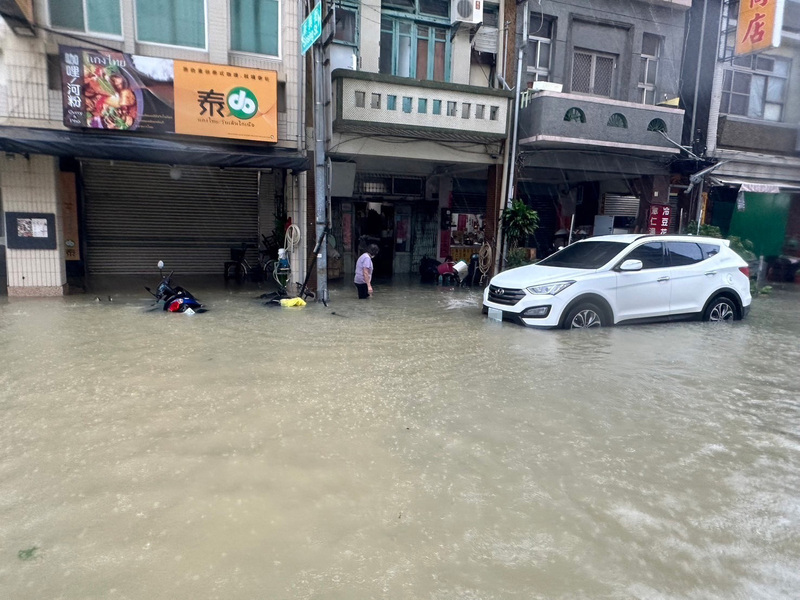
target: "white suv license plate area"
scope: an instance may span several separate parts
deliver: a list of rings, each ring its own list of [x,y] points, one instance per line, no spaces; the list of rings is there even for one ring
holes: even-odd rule
[[[502,321],[503,317],[503,311],[499,309],[493,308],[488,308],[488,318],[497,321]]]

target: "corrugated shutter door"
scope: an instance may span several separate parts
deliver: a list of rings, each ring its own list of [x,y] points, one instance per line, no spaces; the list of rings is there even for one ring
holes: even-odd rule
[[[224,262],[230,258],[230,247],[245,241],[257,243],[259,187],[257,171],[180,166],[180,178],[170,178],[170,165],[96,161],[82,161],[88,270],[92,274],[129,274],[152,273],[158,260],[164,260],[168,267],[180,273],[222,274]],[[250,250],[250,257],[256,258],[255,250]]]
[[[632,196],[626,196],[606,194],[604,197],[604,208],[602,214],[607,215],[636,217],[638,213],[640,201],[638,197]]]

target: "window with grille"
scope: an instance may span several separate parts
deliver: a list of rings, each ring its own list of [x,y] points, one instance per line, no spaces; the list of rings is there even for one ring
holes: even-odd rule
[[[535,81],[550,81],[550,72],[552,56],[552,41],[555,29],[555,19],[540,13],[532,13],[530,19],[530,23],[527,52],[527,88],[531,88]]]
[[[782,121],[786,99],[791,61],[786,58],[766,56],[760,53],[733,58],[729,67],[724,68],[723,76],[722,95],[720,109],[721,113],[771,121]]]
[[[449,3],[444,0],[390,0],[382,2],[379,72],[394,75],[422,80],[449,81],[450,48]]]
[[[644,104],[655,105],[657,96],[656,91],[656,86],[657,70],[661,44],[661,40],[658,36],[644,32],[642,40],[642,47],[640,61],[640,67],[638,87],[639,89],[639,101]]]
[[[613,92],[613,83],[616,60],[615,56],[580,50],[575,50],[573,57],[572,82],[572,92],[589,94],[598,96],[611,97]]]

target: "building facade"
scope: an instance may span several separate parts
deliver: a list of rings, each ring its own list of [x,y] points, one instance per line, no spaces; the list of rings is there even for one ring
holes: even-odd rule
[[[375,261],[377,278],[418,271],[422,258],[468,260],[486,242],[493,241],[512,92],[498,88],[496,64],[501,42],[500,14],[502,3],[440,0],[368,0],[330,5],[334,29],[325,48],[331,64],[328,154],[332,162],[331,206],[334,237],[346,271],[351,271],[360,248],[374,242],[381,248]]]
[[[530,244],[546,254],[572,239],[605,233],[662,232],[677,230],[681,216],[680,193],[669,183],[673,162],[677,160],[684,112],[678,104],[686,15],[691,1],[662,1],[572,0],[562,3],[525,3],[520,7],[517,29],[526,49],[520,56],[522,88],[527,88],[521,99],[518,121],[517,195],[540,213],[540,227]],[[658,228],[649,219],[654,206],[659,215]]]
[[[257,242],[291,218],[296,224],[305,222],[305,137],[301,96],[303,65],[299,49],[299,3],[274,0],[112,0],[101,3],[78,0],[3,0],[0,27],[0,147],[0,195],[3,283],[10,295],[59,295],[97,275],[152,273],[159,258],[180,273],[222,273],[232,245]],[[303,253],[296,253],[296,272],[302,272]]]
[[[725,236],[733,235],[752,241],[755,252],[772,264],[782,256],[800,257],[800,105],[796,100],[800,95],[800,2],[789,0],[776,4],[781,10],[782,29],[779,44],[753,53],[735,55],[736,38],[747,35],[747,23],[739,21],[739,2],[698,2],[692,9],[687,53],[700,58],[685,62],[684,95],[687,102],[687,117],[683,140],[714,169],[704,178],[695,213],[706,223],[719,227]]]

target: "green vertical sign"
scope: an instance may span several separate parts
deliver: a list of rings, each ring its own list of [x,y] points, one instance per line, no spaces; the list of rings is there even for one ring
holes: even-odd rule
[[[321,7],[321,1],[312,10],[308,16],[303,22],[301,26],[301,51],[303,55],[314,43],[321,36],[322,30]]]

